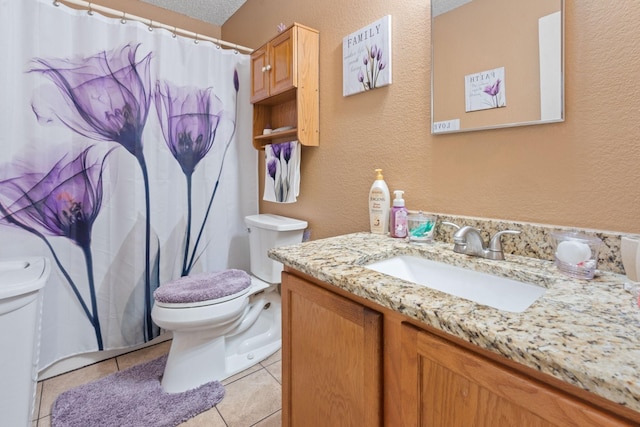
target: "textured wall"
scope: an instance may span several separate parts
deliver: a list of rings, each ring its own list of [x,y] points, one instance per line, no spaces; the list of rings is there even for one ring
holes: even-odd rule
[[[257,47],[275,35],[277,24],[297,21],[321,31],[320,92],[321,146],[303,149],[301,196],[293,206],[261,202],[261,211],[289,215],[310,221],[313,239],[368,229],[368,190],[374,178],[373,168],[382,167],[390,189],[404,189],[408,207],[453,214],[640,233],[640,50],[637,28],[640,17],[640,1],[623,0],[613,3],[566,0],[565,34],[566,56],[566,121],[562,123],[436,136],[430,135],[430,71],[429,4],[427,0],[392,2],[380,0],[249,0],[222,28],[222,38],[246,46]],[[392,15],[393,49],[393,85],[345,98],[342,94],[342,37],[388,14]],[[100,0],[105,4],[145,4],[144,10],[155,13],[149,5],[136,1]],[[180,17],[159,14],[171,23]],[[192,30],[201,23],[183,23]]]

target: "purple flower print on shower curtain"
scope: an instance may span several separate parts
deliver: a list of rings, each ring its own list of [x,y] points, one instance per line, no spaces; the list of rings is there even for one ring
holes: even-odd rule
[[[34,103],[32,107],[39,119],[50,121],[56,119],[72,130],[91,139],[116,142],[136,157],[142,156],[142,134],[147,118],[150,102],[150,53],[140,60],[136,62],[136,53],[139,46],[124,45],[124,47],[110,51],[103,51],[91,57],[34,59],[34,67],[29,71],[43,74],[54,83],[62,95],[62,99],[48,99],[45,104]]]
[[[94,329],[99,350],[104,349],[99,319],[93,270],[93,259],[91,251],[91,233],[94,222],[100,211],[103,198],[103,171],[106,158],[115,148],[110,149],[104,156],[96,159],[89,159],[90,146],[69,161],[66,155],[52,166],[48,172],[30,171],[14,171],[15,177],[0,181],[0,219],[4,222],[28,231],[44,240]],[[80,291],[60,261],[46,236],[65,237],[81,249],[85,258],[91,307],[89,308]]]
[[[144,334],[146,341],[154,338],[154,327],[151,319],[152,291],[158,284],[151,281],[150,247],[151,232],[150,219],[149,182],[146,162],[143,153],[142,134],[147,118],[151,98],[150,53],[140,60],[135,59],[139,46],[126,45],[121,48],[110,51],[103,51],[90,57],[60,58],[47,59],[34,58],[32,72],[40,73],[50,79],[56,86],[61,97],[52,97],[32,104],[32,109],[40,121],[53,122],[60,122],[70,129],[79,134],[95,140],[111,141],[119,144],[135,157],[141,169],[144,184],[146,208],[145,285],[145,305]]]
[[[178,87],[168,82],[164,81],[156,83],[155,100],[156,109],[166,143],[170,151],[180,166],[185,176],[187,185],[187,225],[185,235],[185,244],[182,268],[182,276],[188,274],[187,267],[190,245],[192,217],[192,175],[197,165],[208,153],[213,145],[223,112],[223,103],[213,92],[213,88],[201,89],[186,87]]]
[[[183,276],[188,275],[197,259],[198,255],[197,249],[201,240],[204,230],[217,190],[219,186],[222,173],[227,153],[236,131],[236,124],[238,109],[237,99],[239,88],[239,79],[237,69],[234,69],[233,78],[233,82],[235,97],[235,111],[233,119],[227,119],[223,113],[220,117],[220,120],[231,120],[232,124],[232,130],[227,140],[223,153],[216,181],[213,188],[204,217],[202,222],[188,263],[182,273]]]

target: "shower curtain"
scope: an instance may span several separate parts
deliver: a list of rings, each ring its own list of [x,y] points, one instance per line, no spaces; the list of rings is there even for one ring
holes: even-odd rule
[[[229,268],[248,268],[248,246],[244,216],[257,213],[257,154],[251,144],[251,111],[248,92],[249,56],[123,18],[108,18],[89,11],[78,11],[48,0],[0,0],[0,85],[0,259],[41,255],[50,258],[55,269],[44,289],[40,359],[40,369],[68,356],[91,351],[130,347],[151,340],[161,333],[150,318],[153,291],[160,285],[183,275]]]

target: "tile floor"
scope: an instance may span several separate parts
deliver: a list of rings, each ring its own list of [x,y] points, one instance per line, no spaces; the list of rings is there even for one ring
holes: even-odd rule
[[[256,365],[223,381],[226,393],[224,398],[218,405],[180,425],[182,427],[270,427],[281,426],[281,351],[278,352]],[[170,340],[162,343],[110,359],[39,382],[38,385],[34,420],[31,427],[50,427],[51,406],[59,394],[73,387],[98,379],[115,372],[159,357],[169,352]]]

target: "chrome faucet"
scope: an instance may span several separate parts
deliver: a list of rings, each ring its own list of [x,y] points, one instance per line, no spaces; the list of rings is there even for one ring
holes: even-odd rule
[[[519,234],[519,231],[511,230],[504,230],[496,233],[490,240],[488,244],[483,240],[479,229],[469,226],[465,226],[461,227],[451,222],[443,221],[442,224],[453,226],[457,229],[453,235],[454,246],[453,251],[459,253],[468,255],[481,257],[493,260],[504,260],[504,255],[501,242],[501,236],[505,234]]]

